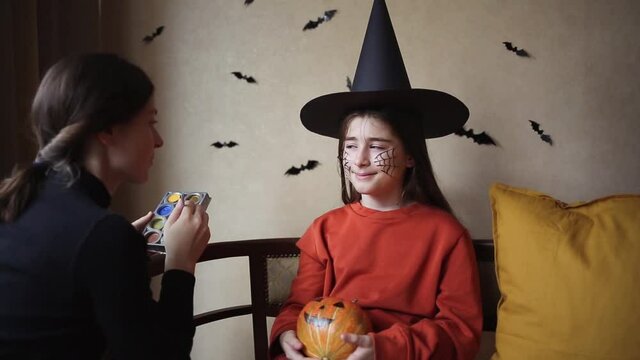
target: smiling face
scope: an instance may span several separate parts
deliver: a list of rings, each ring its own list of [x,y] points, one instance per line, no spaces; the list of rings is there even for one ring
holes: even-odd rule
[[[414,167],[414,161],[406,152],[401,141],[385,121],[371,116],[357,116],[349,121],[345,136],[343,150],[343,164],[345,175],[358,193],[362,195],[363,205],[374,208],[380,207],[384,208],[396,206],[401,202],[404,178],[407,168]]]

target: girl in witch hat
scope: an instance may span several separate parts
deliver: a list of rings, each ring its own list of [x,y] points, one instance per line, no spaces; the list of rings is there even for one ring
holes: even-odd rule
[[[469,115],[466,106],[453,96],[440,91],[411,88],[385,3],[381,0],[375,0],[364,41],[351,92],[329,94],[309,101],[301,110],[302,123],[309,131],[338,139],[338,157],[341,166],[343,207],[328,212],[315,220],[298,242],[301,252],[298,274],[291,287],[291,293],[272,327],[270,357],[276,358],[305,359],[304,347],[296,335],[296,321],[303,306],[314,298],[331,296],[348,300],[356,299],[372,321],[373,331],[366,335],[342,334],[342,340],[357,346],[347,360],[373,359],[394,360],[429,359],[473,359],[477,351],[482,327],[482,315],[479,282],[473,248],[468,232],[455,218],[447,201],[438,187],[428,157],[424,139],[444,136],[462,127]]]

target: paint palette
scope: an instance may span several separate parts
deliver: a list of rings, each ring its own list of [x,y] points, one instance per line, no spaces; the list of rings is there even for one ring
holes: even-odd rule
[[[153,217],[143,231],[143,235],[148,244],[149,249],[157,251],[164,252],[163,229],[168,218],[180,199],[201,205],[206,209],[211,199],[207,192],[185,192],[169,191],[163,196],[161,201],[156,207],[153,213]]]

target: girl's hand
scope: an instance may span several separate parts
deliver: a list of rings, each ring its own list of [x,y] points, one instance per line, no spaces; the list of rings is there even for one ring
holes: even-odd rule
[[[147,214],[133,222],[132,225],[138,232],[142,232],[145,227],[152,218],[153,214],[150,210]]]
[[[209,217],[202,206],[187,202],[186,204],[180,199],[178,203],[170,215],[164,227],[165,251],[166,249],[165,266],[165,270],[178,269],[193,273],[197,262],[208,243],[210,236],[210,231],[208,225]]]
[[[357,347],[353,353],[346,360],[375,360],[375,351],[373,338],[369,335],[358,335],[350,333],[345,333],[341,335],[343,341],[356,345]]]
[[[279,337],[279,342],[287,358],[291,360],[311,360],[311,358],[306,358],[302,352],[303,345],[298,339],[294,330],[289,330],[282,333]]]

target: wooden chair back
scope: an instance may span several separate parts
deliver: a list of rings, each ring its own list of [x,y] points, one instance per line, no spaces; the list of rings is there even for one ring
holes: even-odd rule
[[[268,352],[268,339],[266,318],[276,316],[282,304],[286,298],[291,281],[297,273],[297,259],[299,251],[295,244],[298,238],[274,238],[272,239],[261,239],[210,243],[198,262],[203,262],[234,257],[247,257],[249,261],[249,267],[251,294],[251,303],[219,309],[195,315],[193,323],[197,326],[220,320],[238,316],[252,314],[252,319],[255,360],[266,360]],[[493,267],[493,261],[494,257],[492,240],[474,240],[474,246],[479,268],[483,299],[484,321],[484,331],[495,331],[496,323],[496,308],[499,297]],[[164,255],[154,253],[151,257],[150,268],[150,276],[162,274],[164,265]]]

